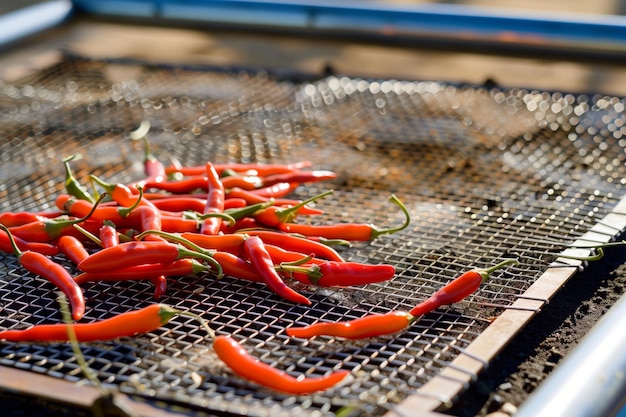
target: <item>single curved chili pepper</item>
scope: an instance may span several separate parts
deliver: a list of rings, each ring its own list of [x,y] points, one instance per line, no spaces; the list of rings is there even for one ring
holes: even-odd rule
[[[257,176],[245,175],[233,175],[235,176],[219,177],[223,185],[224,189],[237,188],[248,190],[254,190],[262,187],[262,182],[261,178]]]
[[[120,241],[119,235],[116,227],[114,223],[107,220],[103,222],[103,223],[99,230],[99,234],[100,244],[102,248],[112,247],[118,245]]]
[[[229,170],[246,173],[252,171],[259,176],[264,176],[283,173],[310,167],[313,165],[311,161],[302,161],[288,164],[267,164],[245,163],[215,163],[214,165],[216,170],[220,175],[224,170]],[[166,173],[168,174],[180,173],[186,176],[203,175],[205,171],[205,166],[187,166],[183,167],[171,165],[166,168]]]
[[[205,176],[201,175],[182,179],[180,180],[167,180],[159,182],[152,182],[148,181],[143,184],[146,190],[153,189],[168,192],[174,194],[187,194],[197,190],[206,191],[207,189],[207,180]]]
[[[310,171],[294,171],[286,173],[275,174],[262,177],[262,186],[265,187],[280,183],[292,183],[299,184],[331,180],[336,178],[336,172],[325,170],[312,170]]]
[[[82,223],[90,217],[93,212],[98,207],[98,203],[104,198],[104,193],[97,202],[93,206],[91,211],[81,218],[56,218],[52,219],[42,218],[38,221],[10,228],[10,232],[15,236],[31,242],[49,242],[57,238],[65,233],[73,233],[75,230],[72,225]]]
[[[288,394],[299,395],[311,394],[316,392],[323,391],[335,386],[350,373],[346,370],[338,370],[324,376],[318,377],[296,378],[283,371],[264,363],[252,356],[235,340],[231,336],[219,335],[213,340],[213,347],[218,357],[237,375],[265,387]]]
[[[221,181],[218,174],[210,162],[206,164],[207,188],[207,193],[206,204],[202,213],[204,214],[215,213],[223,213],[224,209],[224,201],[225,199],[224,186]],[[219,231],[221,223],[221,218],[217,217],[208,217],[201,222],[200,229],[200,233],[210,235],[216,235]]]
[[[484,269],[474,269],[464,273],[437,291],[428,298],[411,309],[410,314],[414,316],[420,316],[429,312],[443,305],[449,305],[461,301],[472,294],[479,289],[480,285],[487,280],[494,271],[511,264],[518,264],[518,261],[514,259],[508,259],[490,268]]]
[[[395,275],[395,266],[388,264],[369,264],[354,262],[343,262],[325,261],[309,265],[294,266],[282,264],[277,267],[277,271],[287,273],[291,277],[303,283],[317,285],[323,287],[343,287],[372,284],[391,280]]]
[[[204,272],[211,271],[213,268],[190,258],[182,258],[169,263],[156,263],[144,264],[103,272],[84,272],[75,276],[74,279],[79,285],[89,282],[142,280],[151,279],[162,275],[167,277],[178,276],[196,275]],[[214,258],[219,262],[219,258]]]
[[[198,233],[190,233],[180,233],[181,237],[190,241],[196,244],[204,249],[224,251],[240,256],[243,254],[243,244],[247,236],[243,234],[206,235]]]
[[[153,206],[144,206],[139,207],[134,210],[140,216],[141,220],[141,226],[140,231],[153,230],[162,230],[162,219],[161,212]],[[162,237],[151,235],[146,237],[149,240],[162,240]],[[178,218],[175,220],[183,220]]]
[[[6,212],[0,213],[0,224],[10,227],[20,226],[29,223],[35,222],[40,220],[43,218],[53,219],[61,216],[63,213],[59,211],[52,212]]]
[[[15,242],[8,228],[2,225],[0,226],[7,234],[10,240],[13,251],[21,266],[30,272],[44,278],[63,292],[69,299],[72,310],[72,315],[75,320],[79,320],[84,315],[85,309],[85,303],[82,291],[69,272],[62,266],[41,253],[30,251],[21,251]]]
[[[77,323],[69,325],[64,323],[42,324],[21,330],[8,330],[0,331],[0,340],[20,342],[26,341],[45,342],[64,342],[69,341],[67,327],[72,326],[76,335],[76,339],[80,342],[101,341],[110,340],[122,337],[128,337],[153,331],[168,323],[173,317],[181,313],[181,311],[163,304],[152,304],[141,309],[122,313],[100,321],[88,323]]]
[[[217,263],[209,254],[188,249],[182,246],[163,241],[134,241],[121,243],[119,245],[104,249],[92,254],[78,265],[79,269],[84,272],[106,272],[143,264],[164,263],[170,263],[185,257],[200,259],[209,262],[215,269],[219,277],[221,274],[221,269]]]
[[[57,255],[59,251],[57,246],[53,244],[45,242],[30,242],[15,236],[12,237],[20,250],[37,252],[45,255],[52,256]],[[0,230],[0,250],[8,253],[12,253],[13,249],[9,235],[4,230]]]
[[[294,251],[309,254],[313,253],[316,257],[341,262],[345,261],[336,250],[317,241],[307,239],[299,236],[277,231],[258,229],[260,230],[250,229],[246,229],[239,232],[252,236],[258,236],[266,243],[271,244]]]
[[[235,278],[255,282],[265,282],[263,278],[250,262],[232,253],[218,250],[212,256],[219,262],[223,269],[225,275]]]
[[[76,198],[87,201],[93,204],[96,200],[87,190],[74,176],[70,167],[69,163],[76,159],[77,155],[73,155],[63,159],[63,163],[65,168],[65,188],[68,194]]]
[[[267,251],[261,238],[257,236],[249,236],[244,242],[244,251],[248,259],[262,277],[269,288],[276,294],[290,301],[303,304],[310,305],[311,301],[307,298],[286,285],[275,269],[271,256]]]
[[[81,262],[89,256],[89,252],[85,248],[83,244],[80,240],[73,236],[69,235],[65,235],[60,237],[57,241],[57,245],[59,250],[63,254],[76,265]]]
[[[310,203],[333,193],[334,191],[330,190],[317,195],[302,201],[295,205],[290,207],[284,208],[272,206],[263,209],[253,214],[253,217],[261,224],[266,227],[277,228],[282,224],[292,222],[296,217],[300,209]]]
[[[407,312],[401,311],[393,311],[383,314],[373,314],[352,320],[339,322],[317,322],[307,326],[301,327],[287,327],[285,330],[286,334],[292,337],[307,338],[324,335],[340,337],[353,340],[362,339],[386,335],[396,333],[409,327],[416,317]]]
[[[267,198],[273,198],[275,199],[284,197],[288,195],[297,188],[298,184],[295,184],[283,182],[284,183],[277,183],[273,185],[256,189],[250,191],[259,196]]]
[[[307,224],[285,223],[280,224],[279,229],[285,232],[301,234],[307,236],[314,236],[323,237],[329,239],[342,239],[350,241],[370,241],[384,234],[388,234],[395,233],[404,229],[410,224],[410,214],[408,210],[400,200],[394,194],[389,199],[400,208],[405,215],[405,220],[402,225],[395,227],[382,229],[370,224],[352,223],[342,223],[330,225],[315,225]]]
[[[192,197],[171,197],[169,198],[164,198],[152,200],[154,206],[161,210],[166,210],[175,212],[192,211],[201,213],[203,211],[206,204],[206,198]]]
[[[198,232],[199,228],[199,221],[196,219],[191,219],[178,217],[166,216],[161,216],[161,230],[165,232],[174,233],[189,233]]]

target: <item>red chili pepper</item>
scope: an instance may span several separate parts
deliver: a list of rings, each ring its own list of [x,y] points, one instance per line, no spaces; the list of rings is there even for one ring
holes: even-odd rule
[[[518,261],[514,259],[508,259],[488,269],[474,269],[464,273],[437,291],[427,299],[414,307],[409,312],[414,316],[419,316],[427,313],[443,305],[449,305],[460,301],[477,291],[482,283],[485,282],[494,271],[511,264],[518,264]]]
[[[395,233],[404,229],[410,224],[410,214],[402,202],[393,194],[389,199],[400,208],[405,215],[405,222],[401,225],[397,227],[382,229],[370,224],[352,223],[347,223],[328,225],[315,225],[305,224],[285,223],[281,224],[279,228],[284,232],[293,233],[309,236],[318,236],[330,239],[344,239],[350,241],[370,241],[384,234],[388,234]]]
[[[80,240],[73,236],[69,235],[65,235],[60,237],[57,241],[57,245],[60,252],[64,254],[67,258],[77,265],[89,256],[89,252],[85,248],[83,244]]]
[[[19,342],[27,341],[44,342],[69,342],[68,331],[68,326],[72,326],[76,335],[76,339],[80,342],[101,341],[110,340],[122,337],[128,337],[156,330],[167,323],[176,315],[183,312],[163,304],[152,304],[141,309],[127,312],[96,322],[67,324],[63,323],[53,324],[42,324],[21,330],[8,330],[0,331],[0,340]]]
[[[116,226],[111,222],[107,220],[103,222],[103,224],[99,230],[99,237],[101,246],[104,248],[112,247],[118,245],[120,241],[119,235]]]
[[[160,211],[154,207],[150,206],[141,206],[137,208],[136,207],[135,212],[138,213],[141,219],[141,231],[151,230],[162,231],[162,217]],[[145,238],[151,240],[163,240],[158,236],[150,235]],[[183,220],[178,218],[175,220]]]
[[[246,173],[253,170],[257,176],[264,176],[288,172],[305,168],[312,166],[311,161],[302,161],[289,164],[266,164],[244,163],[215,163],[214,165],[216,170],[220,175],[224,170],[229,170]],[[171,165],[166,168],[166,173],[169,174],[179,173],[188,176],[199,175],[203,175],[205,171],[205,166],[193,166],[179,167]]]
[[[256,189],[251,191],[253,193],[259,196],[267,198],[275,198],[275,199],[284,197],[288,195],[297,188],[298,184],[286,183],[278,183],[273,185]]]
[[[346,370],[335,371],[325,376],[318,377],[296,378],[282,371],[262,362],[248,353],[239,343],[229,336],[219,335],[214,339],[213,347],[217,355],[236,375],[268,388],[288,394],[299,395],[310,394],[328,389],[335,386],[350,373]]]
[[[259,236],[265,243],[274,245],[298,252],[309,254],[314,254],[316,257],[341,262],[345,261],[336,250],[319,242],[294,235],[276,231],[268,230],[261,230],[247,229],[241,232],[251,236]]]
[[[327,191],[300,202],[293,206],[285,208],[271,206],[263,209],[253,214],[256,221],[266,227],[277,228],[283,223],[292,222],[296,217],[300,209],[310,203],[333,193],[332,189],[331,191]]]
[[[223,185],[224,189],[237,188],[248,190],[254,190],[262,187],[262,180],[258,176],[244,175],[233,175],[235,176],[220,177],[221,181]]]
[[[263,278],[252,264],[244,259],[232,253],[217,250],[213,255],[217,262],[219,262],[223,269],[225,275],[235,278],[255,282],[264,282]]]
[[[83,217],[79,218],[55,218],[53,219],[41,218],[37,221],[10,228],[10,232],[15,236],[31,242],[49,242],[64,234],[76,232],[72,225],[81,223],[90,217],[97,207],[99,202],[104,196],[103,194],[95,205],[94,203],[92,210]]]
[[[168,263],[158,263],[144,264],[103,272],[84,272],[74,277],[75,282],[82,284],[89,282],[141,280],[152,279],[162,275],[167,277],[193,275],[212,270],[210,266],[205,265],[191,258],[184,258]],[[216,256],[215,258],[219,263],[220,261]]]
[[[198,233],[181,233],[181,237],[190,241],[204,249],[224,251],[240,256],[243,254],[243,244],[246,239],[246,235],[244,234],[205,235]]]
[[[91,255],[77,266],[82,272],[106,272],[138,265],[160,263],[171,263],[178,259],[189,257],[204,260],[211,263],[217,271],[220,276],[221,270],[214,260],[206,253],[197,252],[178,245],[163,241],[134,241],[132,242],[125,242],[113,247],[103,249]]]
[[[135,188],[141,196],[138,197],[137,195],[131,188],[124,184],[119,183],[115,184],[111,184],[106,182],[94,175],[89,176],[95,182],[105,189],[110,198],[123,207],[132,208],[145,205],[146,206],[154,207],[153,203],[149,200],[143,197],[142,192],[143,188]]]
[[[296,171],[271,175],[262,177],[262,186],[267,187],[279,183],[286,183],[299,184],[331,180],[336,178],[336,173],[325,170],[314,170],[312,171]]]
[[[262,277],[269,288],[278,295],[290,301],[303,304],[310,305],[311,301],[288,286],[284,282],[275,269],[272,259],[270,255],[265,248],[262,239],[257,236],[249,236],[244,243],[244,251],[248,259]]]
[[[152,189],[159,190],[175,194],[187,194],[197,190],[207,191],[207,181],[206,176],[202,175],[183,179],[181,180],[173,180],[157,182],[146,182],[144,186],[146,190]]]
[[[171,197],[169,198],[164,198],[151,200],[155,206],[160,210],[166,210],[175,212],[192,211],[201,213],[203,211],[206,204],[206,199],[197,197]]]
[[[198,224],[199,224],[198,220],[178,217],[166,216],[161,216],[161,230],[166,232],[175,233],[190,233],[197,232],[199,228]]]
[[[372,284],[391,280],[395,275],[395,266],[388,264],[369,264],[354,262],[343,262],[326,261],[322,262],[318,262],[312,265],[304,265],[292,266],[283,264],[277,267],[278,272],[286,272],[289,276],[303,283],[316,285],[324,287],[343,287]]]
[[[369,338],[396,333],[407,328],[417,317],[403,311],[392,311],[384,314],[373,314],[352,320],[340,322],[317,322],[308,326],[300,327],[289,327],[284,330],[290,337],[309,338],[323,335],[340,337],[353,340]]]
[[[220,179],[218,174],[211,163],[206,163],[206,171],[208,188],[206,204],[202,214],[217,213],[224,213],[224,202],[225,198],[224,187]],[[210,235],[215,235],[219,232],[222,219],[218,217],[209,217],[202,221],[200,228],[200,233]]]
[[[159,276],[151,278],[150,280],[153,284],[155,288],[154,291],[153,296],[155,300],[161,299],[160,298],[164,295],[165,295],[167,291],[167,277],[163,275],[159,275]]]
[[[0,224],[10,227],[20,226],[25,224],[34,222],[39,221],[43,218],[53,219],[62,215],[62,212],[58,211],[52,212],[6,212],[0,213]]]
[[[72,315],[75,320],[79,320],[83,315],[85,311],[85,303],[82,291],[69,272],[62,266],[41,253],[30,251],[21,251],[15,242],[8,228],[1,224],[0,226],[7,234],[11,242],[12,249],[19,261],[20,265],[32,273],[40,276],[44,278],[61,290],[69,299],[72,309]]]
[[[52,256],[57,255],[59,251],[57,246],[53,244],[45,242],[30,242],[22,239],[14,235],[13,238],[20,250],[37,252],[45,255]],[[9,253],[13,252],[13,249],[9,235],[4,230],[0,230],[0,250]]]

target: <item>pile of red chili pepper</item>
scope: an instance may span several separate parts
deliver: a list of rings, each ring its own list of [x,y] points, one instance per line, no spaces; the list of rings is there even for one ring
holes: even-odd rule
[[[396,273],[394,265],[347,262],[332,245],[371,240],[382,235],[401,231],[410,224],[410,215],[403,203],[393,194],[390,199],[405,215],[404,223],[390,228],[381,228],[365,223],[320,224],[306,218],[324,213],[311,204],[334,193],[327,191],[306,200],[296,200],[289,197],[298,186],[336,178],[332,171],[312,170],[309,161],[286,164],[221,164],[208,162],[200,166],[166,166],[151,155],[146,141],[145,178],[133,183],[110,183],[96,176],[90,176],[92,192],[76,179],[70,168],[71,157],[64,160],[66,176],[64,193],[56,195],[56,211],[0,213],[0,250],[15,254],[25,269],[49,281],[68,297],[75,324],[57,323],[36,325],[25,329],[0,331],[0,341],[68,341],[68,326],[72,326],[78,341],[85,342],[131,336],[157,329],[179,314],[192,314],[158,303],[93,323],[79,322],[87,309],[81,288],[86,282],[136,280],[147,280],[155,284],[154,298],[159,299],[167,290],[167,280],[171,277],[209,273],[219,278],[225,275],[265,285],[279,297],[297,304],[310,305],[311,301],[291,286],[291,282],[324,287],[346,287],[388,281]],[[374,314],[346,322],[321,322],[285,328],[286,335],[302,338],[325,336],[360,339],[392,334],[404,330],[421,316],[442,306],[459,302],[475,292],[494,271],[518,262],[514,259],[507,259],[488,269],[470,269],[409,310]],[[215,352],[237,375],[272,389],[291,394],[307,394],[330,388],[345,378],[349,371],[339,370],[320,377],[296,378],[253,357],[230,335],[217,335],[207,326]],[[75,264],[74,274],[52,259],[60,253]]]
[[[159,299],[167,290],[167,280],[172,277],[209,273],[219,278],[225,275],[265,285],[279,297],[296,304],[311,305],[309,298],[292,287],[291,282],[324,287],[345,287],[387,281],[395,276],[395,266],[387,264],[370,264],[345,261],[333,245],[348,245],[353,241],[369,241],[383,234],[398,232],[410,224],[409,213],[399,199],[392,195],[389,200],[405,214],[404,223],[386,230],[367,223],[316,224],[299,219],[322,214],[312,203],[333,194],[332,190],[302,201],[288,197],[298,187],[335,178],[335,172],[311,169],[311,163],[269,164],[206,163],[200,166],[166,166],[151,155],[146,142],[145,179],[132,183],[111,183],[94,175],[89,176],[90,188],[76,178],[69,167],[74,157],[63,160],[66,174],[64,192],[56,195],[54,211],[0,213],[0,250],[16,254],[22,267],[56,286],[69,298],[75,332],[79,341],[103,340],[142,333],[161,327],[180,311],[158,303],[95,323],[80,322],[87,308],[81,287],[87,282],[129,280],[148,280],[155,285],[154,298]],[[214,347],[218,356],[238,374],[268,387],[294,394],[303,394],[326,389],[343,379],[348,371],[337,371],[323,377],[297,380],[250,357],[230,336],[220,335],[214,338]],[[0,341],[67,341],[67,323],[34,325],[26,330],[0,330]],[[71,272],[52,258],[60,254],[76,265]]]

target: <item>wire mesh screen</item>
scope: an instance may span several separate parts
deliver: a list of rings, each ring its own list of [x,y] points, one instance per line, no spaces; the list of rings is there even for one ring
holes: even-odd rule
[[[336,171],[336,180],[297,188],[293,194],[301,199],[331,188],[335,194],[316,203],[324,212],[314,222],[366,222],[385,227],[403,222],[403,215],[387,199],[393,192],[408,206],[412,219],[409,229],[339,250],[347,260],[396,265],[397,273],[391,281],[352,288],[325,289],[289,283],[312,299],[312,306],[299,306],[283,300],[258,283],[202,275],[171,278],[161,302],[202,315],[216,332],[233,334],[255,357],[295,375],[319,376],[341,368],[352,371],[349,380],[327,392],[299,398],[272,392],[234,376],[212,352],[206,333],[193,318],[177,317],[156,332],[108,342],[86,343],[81,346],[88,363],[103,383],[118,387],[122,392],[178,401],[209,410],[254,416],[333,413],[344,406],[358,404],[360,414],[380,415],[409,396],[452,363],[493,320],[549,268],[563,248],[586,232],[624,197],[626,148],[625,103],[622,98],[420,81],[370,80],[334,76],[306,81],[273,76],[267,73],[85,59],[69,56],[52,66],[19,80],[0,84],[0,211],[39,211],[53,209],[55,195],[63,191],[63,158],[80,152],[83,158],[72,163],[75,176],[83,181],[92,173],[111,182],[129,182],[143,177],[143,148],[127,136],[146,119],[152,126],[149,136],[152,152],[163,161],[176,160],[185,165],[232,161],[266,163],[311,160],[316,168]],[[495,272],[480,290],[463,302],[428,313],[402,333],[357,342],[321,336],[310,340],[290,339],[283,330],[288,326],[349,319],[396,309],[407,310],[470,267],[487,267],[513,256],[521,263]],[[23,271],[12,254],[0,253],[0,328],[19,328],[61,320],[54,287],[42,279]],[[87,384],[68,343],[0,343],[0,364]],[[84,286],[87,309],[83,322],[95,321],[154,302],[152,283],[141,281],[91,284]],[[76,269],[63,256],[54,258],[75,273]]]

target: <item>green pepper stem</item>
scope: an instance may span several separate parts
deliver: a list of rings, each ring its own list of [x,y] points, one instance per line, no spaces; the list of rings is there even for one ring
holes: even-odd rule
[[[45,223],[45,226],[48,233],[53,236],[58,234],[60,230],[61,230],[67,226],[75,225],[85,221],[94,213],[98,206],[106,196],[106,193],[102,193],[99,197],[97,201],[93,205],[88,213],[84,216],[80,218],[75,219],[53,220]]]
[[[594,255],[584,256],[570,255],[562,254],[556,255],[560,258],[562,258],[583,261],[596,261],[602,259],[604,256],[604,252],[601,246],[598,246],[590,249],[595,249],[597,253]]]
[[[230,226],[236,224],[236,219],[232,216],[225,212],[214,212],[216,213],[196,214],[194,215],[195,219],[201,221],[210,218],[215,218],[213,217],[219,218],[226,221]]]
[[[139,192],[138,197],[135,201],[130,207],[126,207],[118,209],[118,213],[119,213],[121,217],[125,218],[129,216],[131,212],[139,206],[143,197],[143,188],[140,184],[135,187],[137,188]]]
[[[335,190],[329,190],[319,194],[302,201],[292,206],[277,210],[275,214],[279,219],[283,223],[287,222],[291,222],[296,216],[299,209],[303,207],[312,202],[316,201],[333,193]]]
[[[98,237],[84,228],[77,224],[75,224],[72,226],[82,234],[92,241],[97,244],[97,245],[102,247],[102,240]]]
[[[4,231],[5,231],[9,239],[11,246],[13,249],[15,255],[18,259],[23,253],[24,252],[20,250],[11,232],[8,227],[1,223],[0,224],[0,228]]]
[[[519,262],[517,259],[507,259],[489,268],[483,269],[477,269],[476,271],[481,275],[483,283],[484,282],[485,282],[493,272],[506,266],[514,264],[518,266]]]
[[[405,215],[405,220],[403,224],[399,226],[395,227],[387,228],[379,228],[375,226],[371,226],[371,239],[374,239],[381,235],[386,234],[390,234],[398,232],[408,227],[410,223],[411,219],[410,213],[407,208],[395,195],[391,195],[389,200],[400,208]]]
[[[234,208],[225,210],[224,212],[236,220],[252,215],[257,212],[266,208],[274,205],[274,198],[267,201],[249,205],[244,207],[238,208]]]
[[[315,264],[308,267],[303,267],[296,263],[292,262],[284,262],[275,266],[275,269],[280,272],[285,272],[291,275],[294,272],[306,274],[310,281],[315,285],[323,276],[319,266]],[[294,262],[300,262],[299,260]]]
[[[65,168],[65,187],[68,194],[79,199],[85,200],[91,203],[95,203],[95,199],[89,194],[84,186],[80,184],[78,180],[74,176],[69,163],[77,158],[79,156],[76,154],[70,156],[63,159],[63,163]]]

